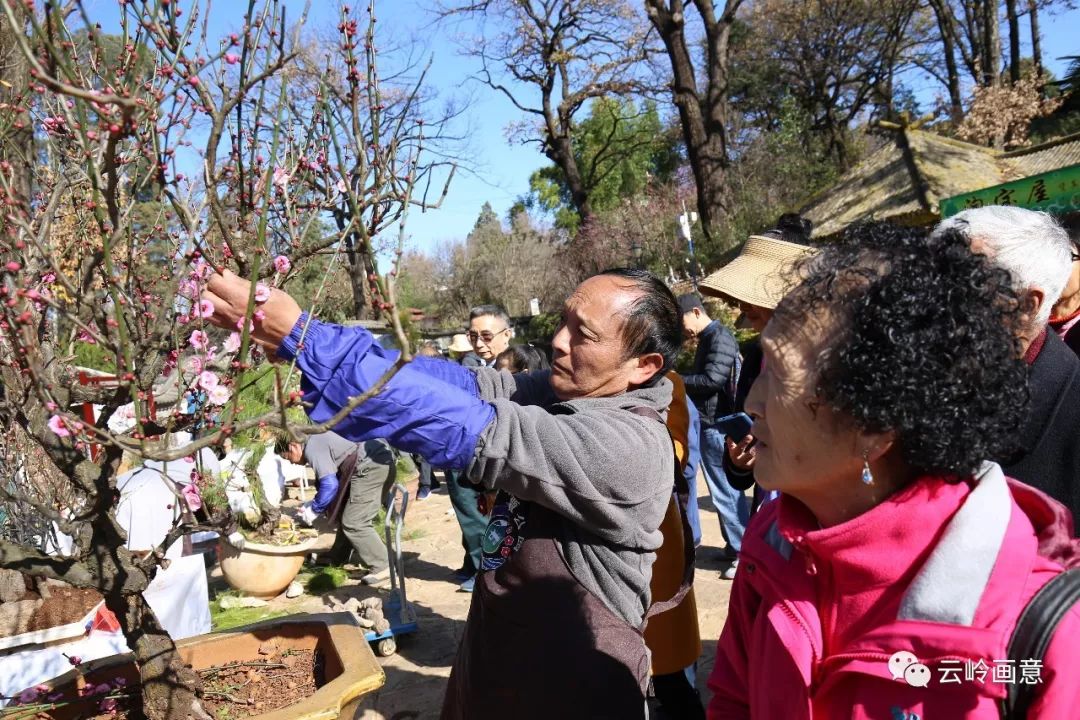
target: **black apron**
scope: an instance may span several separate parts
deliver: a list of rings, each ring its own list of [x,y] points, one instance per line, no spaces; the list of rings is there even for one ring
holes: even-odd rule
[[[521,502],[500,491],[493,520],[484,539],[484,567],[499,564],[478,576],[465,631],[450,677],[441,715],[442,720],[612,719],[627,720],[645,717],[645,695],[649,680],[650,663],[641,633],[613,612],[574,578],[563,559],[559,544],[561,517],[537,504]],[[514,503],[512,518],[501,514]],[[513,562],[504,561],[512,553]]]

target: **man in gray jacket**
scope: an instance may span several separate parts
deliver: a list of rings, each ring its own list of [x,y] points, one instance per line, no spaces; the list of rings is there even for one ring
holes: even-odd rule
[[[673,294],[658,280],[642,270],[617,270],[595,276],[582,283],[565,303],[563,320],[553,342],[552,371],[516,376],[484,368],[474,372],[420,358],[406,366],[374,397],[354,409],[334,430],[353,440],[383,435],[397,447],[422,454],[438,466],[467,467],[468,478],[500,491],[484,541],[483,565],[441,714],[445,720],[497,718],[644,718],[650,662],[639,629],[648,609],[651,566],[662,537],[659,528],[672,494],[675,460],[663,418],[671,399],[671,383],[663,377],[682,343],[678,307]],[[265,317],[254,338],[282,359],[296,358],[303,375],[304,400],[314,421],[326,420],[390,368],[394,358],[359,328],[341,328],[307,317],[289,297],[276,291],[263,306]],[[206,296],[215,306],[214,322],[231,328],[245,312],[249,283],[232,275],[215,275]]]

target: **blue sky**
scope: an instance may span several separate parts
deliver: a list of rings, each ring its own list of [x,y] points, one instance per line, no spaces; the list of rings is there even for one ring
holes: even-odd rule
[[[465,151],[472,169],[456,175],[441,209],[409,215],[410,247],[429,251],[441,241],[462,239],[472,227],[484,202],[489,202],[501,217],[528,188],[528,175],[548,163],[534,145],[511,144],[504,135],[508,125],[523,118],[508,99],[469,79],[478,67],[473,59],[461,56],[450,31],[433,28],[432,0],[384,0],[377,4],[378,26],[385,43],[398,39],[418,38],[418,47],[433,58],[429,79],[442,97],[467,95],[472,101],[465,119],[473,137]],[[1040,15],[1044,62],[1057,76],[1067,65],[1059,57],[1080,54],[1080,8],[1052,16]],[[210,37],[220,36],[238,28],[247,3],[242,0],[216,0],[210,20]],[[332,27],[336,24],[338,2],[331,0],[312,0],[308,25]],[[99,19],[107,31],[117,20],[116,0],[86,0],[89,17]],[[918,97],[928,106],[936,89],[928,82],[913,82]],[[298,15],[305,4],[299,0],[288,0],[287,7]],[[1025,41],[1030,38],[1025,18],[1020,29]]]

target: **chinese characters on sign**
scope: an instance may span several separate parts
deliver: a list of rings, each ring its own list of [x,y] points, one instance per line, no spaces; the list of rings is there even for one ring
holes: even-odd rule
[[[1080,210],[1080,165],[1074,165],[1049,172],[943,199],[939,203],[941,217],[946,218],[963,210],[993,205],[1008,205],[1059,213]]]

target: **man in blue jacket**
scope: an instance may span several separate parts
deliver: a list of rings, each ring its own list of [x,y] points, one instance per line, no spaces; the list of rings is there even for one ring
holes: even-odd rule
[[[719,322],[708,315],[698,294],[686,294],[679,297],[685,335],[698,341],[692,371],[682,375],[687,394],[699,411],[701,424],[700,445],[701,464],[713,504],[719,516],[722,534],[726,543],[725,558],[729,564],[721,576],[730,579],[735,575],[743,535],[749,519],[750,504],[744,493],[736,489],[728,482],[723,463],[726,452],[724,433],[715,425],[716,420],[734,412],[734,396],[739,370],[739,348],[731,332]]]
[[[659,527],[671,498],[675,468],[672,446],[663,419],[671,399],[671,383],[663,377],[682,344],[678,307],[673,294],[658,279],[641,270],[615,270],[589,278],[566,301],[563,320],[553,342],[552,370],[519,376],[482,367],[474,371],[420,357],[405,366],[378,392],[358,406],[351,400],[370,389],[392,368],[396,355],[381,348],[365,330],[325,324],[303,313],[292,299],[276,290],[262,307],[264,316],[253,338],[281,360],[297,360],[308,413],[316,422],[326,421],[344,408],[353,408],[333,429],[350,440],[383,437],[402,450],[421,454],[436,466],[464,469],[470,480],[499,491],[484,539],[482,568],[443,705],[442,720],[548,717],[571,718],[645,718],[649,663],[640,627],[650,603],[651,565],[662,539]],[[212,277],[205,298],[215,303],[214,323],[230,329],[244,316],[251,283],[228,273]]]

